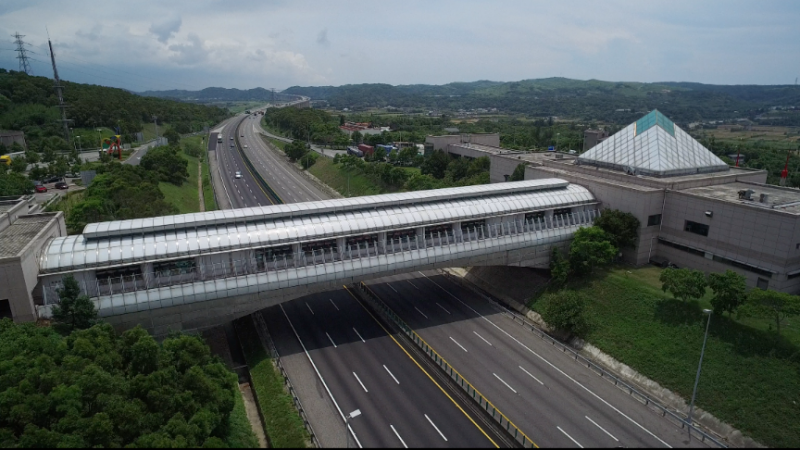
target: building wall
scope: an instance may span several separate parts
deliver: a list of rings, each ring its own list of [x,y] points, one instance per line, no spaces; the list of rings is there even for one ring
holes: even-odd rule
[[[432,144],[434,150],[441,150],[446,151],[449,144],[456,144],[469,142],[476,144],[498,147],[500,147],[500,137],[499,133],[488,133],[484,134],[447,135],[435,136],[426,136],[426,144]]]
[[[525,162],[520,159],[516,159],[513,155],[508,156],[498,155],[490,155],[490,183],[498,183],[507,181],[507,177],[511,176],[518,165]],[[531,178],[526,176],[525,179],[536,179],[541,177]]]

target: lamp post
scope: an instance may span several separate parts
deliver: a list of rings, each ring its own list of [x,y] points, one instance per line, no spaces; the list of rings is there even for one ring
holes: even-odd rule
[[[709,329],[712,310],[708,309],[703,309],[703,313],[708,315],[707,325],[706,328],[699,362],[694,385],[693,392],[690,403],[687,421],[687,427],[689,435],[691,435],[692,417],[696,395],[698,385],[700,376],[703,358]]]
[[[557,140],[556,147],[556,151],[558,151],[558,149],[560,141],[560,133],[561,132],[557,133]]]
[[[78,148],[80,152],[82,149],[81,141],[81,137],[79,134],[78,136],[74,136],[78,139]]]
[[[346,447],[349,448],[349,435],[348,430],[349,426],[348,424],[349,420],[361,415],[361,413],[360,409],[357,409],[345,416],[345,427],[346,443]]]

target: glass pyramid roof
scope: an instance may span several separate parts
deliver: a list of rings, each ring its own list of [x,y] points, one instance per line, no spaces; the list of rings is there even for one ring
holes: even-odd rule
[[[660,177],[674,176],[730,170],[728,165],[657,110],[653,110],[645,116],[616,133],[578,157],[577,164],[592,165],[625,171],[629,173]]]

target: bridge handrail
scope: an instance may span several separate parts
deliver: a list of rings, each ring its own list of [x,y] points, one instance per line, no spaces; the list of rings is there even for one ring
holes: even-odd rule
[[[521,220],[505,222],[463,230],[457,227],[443,233],[439,231],[425,236],[415,234],[414,239],[392,239],[380,244],[376,242],[371,246],[365,240],[365,246],[349,245],[342,249],[313,249],[309,252],[302,249],[303,243],[299,243],[301,251],[282,255],[283,259],[274,258],[270,261],[253,257],[208,264],[196,264],[184,269],[145,272],[133,275],[95,279],[93,285],[82,280],[82,293],[92,298],[191,283],[198,281],[208,281],[283,270],[294,269],[322,264],[354,260],[415,251],[423,249],[470,243],[485,242],[510,237],[539,233],[544,235],[536,237],[537,241],[547,238],[547,231],[590,224],[600,213],[595,209],[568,214],[559,215],[549,219]],[[59,303],[58,289],[63,287],[61,280],[43,286],[43,303],[47,305]],[[251,248],[238,248],[234,251],[253,251],[266,248],[259,246]],[[228,252],[194,254],[187,257],[223,254]]]
[[[383,316],[393,322],[410,338],[412,342],[425,352],[431,359],[483,409],[518,443],[524,448],[540,448],[531,439],[510,420],[440,355],[420,336],[371,290],[363,281],[355,285],[362,294],[372,303]]]
[[[721,448],[729,447],[693,424],[687,423],[687,419],[672,411],[648,395],[641,392],[601,366],[578,352],[566,344],[554,338],[535,324],[494,298],[488,293],[473,284],[447,272],[440,272],[448,279],[453,281],[462,286],[475,292],[482,297],[500,312],[511,317],[514,322],[519,321],[522,327],[526,327],[540,338],[554,346],[558,346],[562,352],[571,354],[575,361],[585,365],[603,378],[607,379],[622,390],[627,392],[633,397],[648,406],[653,406],[661,412],[663,418],[668,416],[680,424],[681,428],[688,427],[701,436],[701,442],[709,441]]]

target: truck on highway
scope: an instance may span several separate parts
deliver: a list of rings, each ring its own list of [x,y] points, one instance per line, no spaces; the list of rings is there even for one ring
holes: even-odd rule
[[[362,151],[355,147],[348,147],[347,149],[347,153],[348,155],[352,155],[358,157],[362,157],[365,155]]]
[[[364,144],[360,144],[359,143],[358,148],[363,154],[364,155],[372,155],[374,152],[374,147],[369,145]]]
[[[218,137],[217,141],[218,143],[222,143],[223,142],[223,138],[221,133],[218,133]]]

